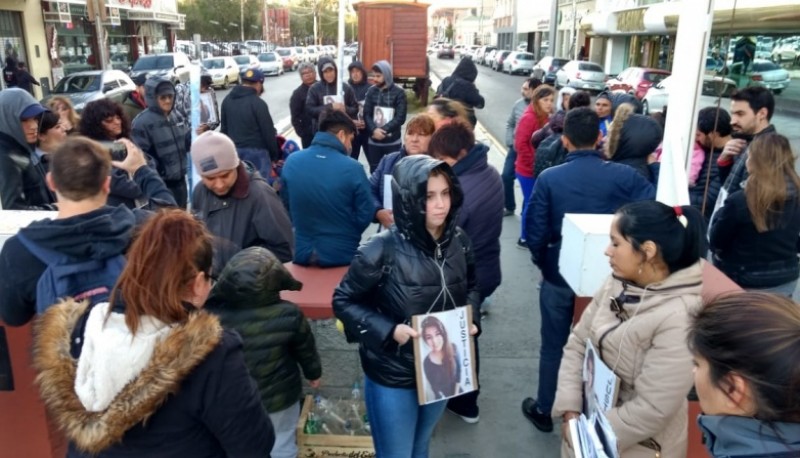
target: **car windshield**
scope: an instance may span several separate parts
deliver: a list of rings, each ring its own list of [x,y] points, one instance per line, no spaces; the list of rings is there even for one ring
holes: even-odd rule
[[[203,66],[207,69],[223,69],[224,67],[224,60],[222,59],[207,59],[202,61]]]
[[[67,76],[60,81],[53,92],[56,93],[73,93],[92,92],[99,91],[101,78],[100,75],[75,75],[71,76]]]
[[[290,55],[290,51],[287,49],[277,49],[276,51],[279,55],[284,56],[288,56]]]
[[[654,84],[657,84],[662,81],[667,77],[669,76],[668,74],[652,72],[646,72],[643,77],[645,80],[650,82]]]
[[[276,61],[276,56],[272,53],[263,53],[265,54],[261,54],[258,56],[258,60],[262,62],[272,62]]]
[[[516,59],[521,60],[528,60],[532,61],[534,58],[533,54],[529,53],[517,53],[516,58]]]
[[[173,56],[142,56],[137,60],[132,69],[133,71],[148,70],[155,70],[170,69],[174,67],[173,61]]]
[[[559,68],[565,65],[568,61],[569,60],[563,59],[553,59],[551,64],[550,65],[556,68]]]
[[[237,64],[242,65],[249,64],[250,60],[249,56],[236,56],[235,55],[234,60]]]
[[[752,65],[752,71],[757,72],[761,72],[777,70],[781,68],[781,67],[774,63],[770,62],[757,62]]]
[[[582,62],[579,65],[579,70],[584,71],[603,72],[603,69],[599,66],[595,64]]]

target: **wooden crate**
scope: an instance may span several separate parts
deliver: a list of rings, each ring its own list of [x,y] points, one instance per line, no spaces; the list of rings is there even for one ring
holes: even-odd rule
[[[314,458],[335,457],[358,458],[372,458],[376,456],[373,441],[371,436],[330,435],[326,434],[305,434],[304,429],[308,415],[313,406],[314,402],[312,395],[307,395],[304,401],[296,431],[299,454],[299,458]]]

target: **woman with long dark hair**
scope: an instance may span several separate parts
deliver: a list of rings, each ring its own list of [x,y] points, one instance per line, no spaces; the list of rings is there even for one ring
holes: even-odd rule
[[[688,343],[695,360],[694,383],[703,413],[697,420],[705,437],[705,444],[712,456],[720,458],[746,458],[751,457],[794,458],[800,456],[800,397],[797,390],[800,385],[800,306],[787,298],[779,295],[756,292],[745,292],[716,298],[708,304],[695,316],[689,331]]]
[[[98,141],[105,142],[113,141],[123,138],[130,138],[131,128],[131,123],[120,104],[110,99],[105,98],[89,102],[84,109],[80,121],[79,129],[81,134]]]
[[[584,403],[583,370],[587,338],[597,350],[597,355],[620,379],[619,394],[605,414],[614,432],[622,458],[642,457],[685,458],[687,448],[687,395],[692,385],[691,356],[685,344],[690,315],[701,307],[702,269],[700,260],[706,250],[704,217],[691,206],[671,207],[656,201],[640,201],[623,206],[614,216],[610,233],[610,242],[605,253],[609,258],[612,274],[595,296],[569,337],[560,366],[553,416],[563,416],[565,423],[578,415]],[[566,433],[562,456],[568,456],[568,437]]]
[[[428,316],[422,322],[420,327],[422,331],[422,339],[430,350],[423,363],[425,378],[433,394],[432,399],[439,399],[451,397],[459,392],[460,371],[455,344],[450,342],[447,331],[441,321],[433,316]]]
[[[128,252],[127,263],[112,293],[111,301],[88,308],[87,302],[66,301],[50,307],[40,318],[35,339],[34,360],[41,397],[69,441],[68,457],[181,456],[226,457],[231,456],[269,456],[274,440],[273,429],[245,365],[240,337],[236,333],[223,330],[217,317],[202,310],[211,289],[212,244],[210,235],[201,222],[182,210],[165,210],[146,222]]]
[[[421,337],[410,325],[412,317],[469,305],[476,324],[470,325],[470,334],[478,333],[480,299],[475,278],[474,257],[469,240],[456,224],[464,198],[457,179],[448,164],[423,155],[415,155],[401,159],[393,169],[392,191],[395,225],[373,237],[359,248],[346,275],[333,294],[333,310],[341,321],[350,340],[358,341],[361,364],[365,374],[364,393],[376,454],[381,457],[427,457],[431,435],[447,404],[444,400],[419,406],[412,340]]]
[[[709,236],[714,264],[741,287],[750,290],[759,290],[781,294],[790,298],[795,289],[800,271],[797,255],[798,236],[800,228],[800,178],[795,170],[795,159],[787,138],[777,133],[766,133],[755,138],[750,146],[746,166],[749,176],[744,189],[731,194],[714,217]]]

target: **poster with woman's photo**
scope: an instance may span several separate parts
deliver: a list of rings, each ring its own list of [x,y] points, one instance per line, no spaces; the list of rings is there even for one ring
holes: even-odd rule
[[[605,413],[616,405],[620,381],[613,371],[602,360],[590,339],[586,339],[583,372],[582,376],[584,384],[584,401],[583,412],[588,419],[593,419],[598,411]]]
[[[417,387],[419,404],[422,405],[447,399],[474,391],[479,387],[474,364],[475,358],[473,337],[468,333],[472,322],[471,309],[468,305],[451,310],[421,315],[412,316],[412,326],[419,334],[419,338],[414,340],[414,351]]]
[[[323,98],[323,102],[325,105],[337,103],[343,103],[343,97],[340,95],[325,95]]]
[[[380,106],[375,106],[373,114],[373,119],[374,123],[377,128],[381,128],[387,123],[393,119],[394,115],[394,109],[392,108]]]

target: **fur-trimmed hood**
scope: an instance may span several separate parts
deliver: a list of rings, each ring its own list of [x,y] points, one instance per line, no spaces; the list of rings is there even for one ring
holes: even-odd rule
[[[105,409],[95,412],[87,411],[75,390],[78,361],[70,356],[70,337],[73,329],[86,308],[87,304],[68,301],[51,308],[38,319],[35,326],[33,364],[37,374],[36,381],[42,398],[57,425],[64,431],[67,437],[79,449],[89,453],[96,454],[119,442],[130,428],[146,420],[159,409],[169,396],[177,392],[182,382],[214,349],[221,342],[222,328],[217,318],[203,311],[198,311],[191,314],[187,322],[173,325],[153,347],[149,360],[134,379],[125,385]]]

